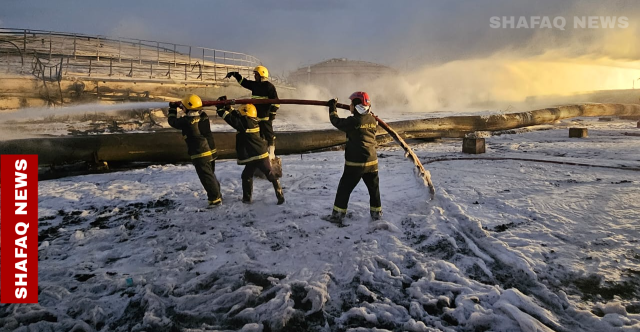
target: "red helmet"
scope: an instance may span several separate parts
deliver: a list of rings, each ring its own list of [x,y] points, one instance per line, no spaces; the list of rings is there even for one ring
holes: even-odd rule
[[[357,91],[357,92],[352,93],[349,99],[352,100],[356,98],[360,99],[362,101],[362,105],[365,106],[370,106],[371,104],[371,102],[369,96],[366,92],[361,91]]]

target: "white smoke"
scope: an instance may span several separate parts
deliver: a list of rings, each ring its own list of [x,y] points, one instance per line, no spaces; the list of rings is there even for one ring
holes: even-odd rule
[[[25,120],[29,119],[34,120],[57,116],[74,115],[94,113],[111,113],[119,111],[147,109],[154,109],[168,107],[168,102],[130,102],[109,105],[99,104],[85,104],[66,107],[47,107],[25,108],[11,112],[6,112],[0,113],[0,122],[5,123],[9,121]]]
[[[535,56],[525,56],[504,52],[484,58],[455,61],[437,65],[427,65],[393,75],[388,75],[374,79],[360,79],[355,74],[345,80],[345,74],[336,75],[335,79],[328,78],[322,87],[314,87],[315,91],[323,91],[330,89],[335,94],[339,93],[342,101],[348,103],[345,98],[355,91],[366,91],[371,98],[374,113],[384,116],[410,112],[420,113],[435,112],[516,112],[551,106],[558,103],[596,101],[587,96],[595,91],[632,89],[633,85],[640,86],[640,61],[619,60],[588,55],[576,57],[558,50]],[[314,91],[307,87],[302,86],[300,91]],[[325,94],[314,99],[327,99]]]
[[[297,125],[304,126],[311,126],[320,123],[324,123],[328,122],[328,108],[326,107],[303,105],[281,105],[280,113],[290,119],[295,119]],[[338,97],[336,96],[332,96],[327,88],[307,84],[296,87],[296,90],[291,93],[281,93],[279,90],[279,97],[283,99],[289,98],[296,99],[302,99],[327,101],[330,99]]]

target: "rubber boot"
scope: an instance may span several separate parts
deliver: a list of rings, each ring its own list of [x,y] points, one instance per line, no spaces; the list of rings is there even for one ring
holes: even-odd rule
[[[281,186],[279,180],[276,180],[272,182],[276,195],[278,201],[277,204],[278,205],[284,204],[285,200]]]
[[[382,215],[383,215],[382,211],[370,211],[371,218],[373,221],[377,221],[382,219]]]
[[[213,208],[221,205],[222,204],[222,200],[220,197],[219,199],[213,200],[208,200],[208,208]]]
[[[347,213],[334,210],[332,210],[332,214],[329,217],[329,221],[333,223],[341,224],[343,221]]]
[[[242,185],[243,195],[242,202],[248,204],[252,202],[253,179],[251,178],[247,179],[242,179]]]

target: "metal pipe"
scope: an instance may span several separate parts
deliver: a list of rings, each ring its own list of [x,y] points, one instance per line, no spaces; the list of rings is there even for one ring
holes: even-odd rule
[[[72,162],[80,160],[92,162],[96,153],[100,160],[108,161],[145,162],[166,162],[191,161],[184,147],[184,142],[179,131],[169,132],[60,137],[36,138],[0,141],[0,151],[9,154],[39,154],[38,162],[42,165],[46,164]],[[560,119],[586,116],[627,115],[640,115],[640,105],[620,104],[583,104],[536,110],[527,112],[486,116],[460,116],[402,121],[390,123],[395,129],[406,137],[449,137],[455,133],[484,130],[503,130],[546,123],[552,123]],[[345,134],[332,129],[294,132],[277,132],[279,143],[278,148],[279,154],[297,153],[335,146],[345,143]],[[220,158],[232,158],[235,154],[235,132],[216,132],[214,135]],[[326,101],[314,101],[313,105],[326,106]],[[245,99],[257,104],[263,100]],[[279,99],[278,103],[285,104],[286,99]],[[412,135],[418,133],[423,135]]]

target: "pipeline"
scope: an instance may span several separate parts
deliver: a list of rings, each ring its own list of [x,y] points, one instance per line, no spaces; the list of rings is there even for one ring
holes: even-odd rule
[[[96,162],[121,163],[174,163],[190,161],[180,132],[175,130],[160,130],[155,132],[79,136],[43,137],[0,141],[0,154],[37,154],[39,165],[53,167],[72,163],[83,162],[91,164]],[[466,133],[477,131],[505,130],[549,123],[559,120],[581,116],[587,117],[606,116],[640,116],[640,105],[632,104],[579,104],[514,113],[483,116],[457,116],[400,121],[391,123],[395,131],[405,138],[462,138]],[[277,151],[280,155],[301,153],[324,149],[345,143],[345,135],[336,130],[328,129],[276,133],[279,141]],[[214,136],[218,151],[219,158],[235,158],[235,132],[215,132]],[[272,100],[249,99],[245,100],[254,104],[273,102]],[[326,106],[326,101],[308,101],[313,105]],[[300,101],[280,99],[279,104]],[[387,140],[388,135],[379,135],[378,140]]]
[[[378,123],[378,125],[388,132],[391,137],[402,147],[405,152],[405,156],[416,166],[416,174],[429,189],[431,201],[435,198],[435,188],[431,179],[431,175],[429,171],[425,169],[417,156],[409,146],[395,130],[391,128],[388,124],[372,113],[371,113]],[[291,99],[241,99],[237,100],[207,101],[203,101],[203,107],[208,106],[243,104],[289,104],[304,105],[327,106],[329,105],[326,101]],[[350,105],[338,103],[335,107],[350,110]]]

